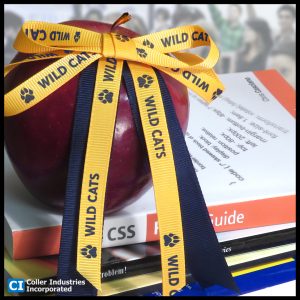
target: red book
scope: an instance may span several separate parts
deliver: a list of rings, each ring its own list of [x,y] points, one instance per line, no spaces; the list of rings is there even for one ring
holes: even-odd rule
[[[190,91],[190,119],[186,136],[186,140],[215,230],[220,232],[295,222],[295,91],[275,70],[227,74],[220,76],[227,89],[222,96],[209,105],[202,102],[198,96]],[[57,254],[59,249],[62,214],[50,209],[31,196],[17,177],[7,157],[5,161],[5,246],[13,259],[22,259]],[[137,201],[119,212],[105,218],[103,234],[103,248],[158,240],[158,227],[153,189],[151,188]]]

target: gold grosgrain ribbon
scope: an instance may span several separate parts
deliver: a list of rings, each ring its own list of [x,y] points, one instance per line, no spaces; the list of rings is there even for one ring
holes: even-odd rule
[[[82,180],[78,229],[77,258],[77,270],[101,293],[101,251],[104,204],[111,149],[114,131],[123,64],[124,60],[128,61],[134,84],[151,167],[160,231],[163,295],[171,295],[185,285],[185,271],[184,240],[176,175],[171,144],[161,95],[154,67],[171,76],[195,92],[207,102],[211,101],[225,89],[213,70],[219,56],[217,47],[204,29],[196,25],[184,26],[131,39],[124,35],[113,33],[98,33],[88,30],[67,25],[38,22],[25,22],[18,35],[14,45],[17,50],[31,55],[20,61],[15,61],[4,68],[5,76],[20,64],[56,58],[57,60],[41,71],[31,77],[6,94],[4,98],[4,112],[7,117],[17,115],[36,105],[98,59],[98,64]],[[181,53],[180,51],[201,46],[210,46],[210,52],[205,59],[190,53]],[[157,125],[153,125],[148,118],[150,112],[157,114]],[[161,151],[157,151],[156,143],[160,144]]]
[[[122,60],[100,58],[98,64],[96,79],[90,121],[83,176],[81,191],[80,209],[78,225],[77,264],[77,270],[92,284],[99,290],[101,289],[101,258],[102,238],[103,218],[104,204],[111,149],[112,145],[120,87],[123,63]],[[114,66],[114,76],[107,80],[105,73],[105,67],[109,64]],[[82,251],[87,251],[87,255],[91,255],[91,257],[82,256]]]
[[[186,284],[185,272],[185,259],[180,204],[175,168],[172,150],[164,108],[163,102],[157,77],[153,68],[136,63],[131,62],[128,64],[132,75],[144,134],[149,157],[151,171],[156,202],[156,208],[158,217],[160,241],[163,290],[164,295],[172,295]],[[150,86],[141,85],[139,79],[146,75],[151,81]],[[170,244],[166,244],[165,236],[170,238]],[[149,118],[150,113],[156,117]],[[173,241],[170,235],[174,236]]]
[[[123,35],[112,33],[98,33],[88,30],[67,25],[32,21],[24,23],[16,39],[14,46],[19,52],[35,54],[24,60],[14,62],[5,67],[5,75],[19,65],[25,63],[52,58],[59,58],[57,61],[23,83],[35,87],[30,89],[34,92],[35,99],[29,103],[20,103],[20,94],[23,84],[20,85],[5,95],[5,116],[10,116],[22,112],[41,101],[60,86],[67,82],[95,60],[101,57],[113,57],[124,60],[138,62],[142,64],[155,67],[173,77],[195,92],[208,103],[223,91],[224,87],[218,77],[212,69],[219,58],[219,51],[212,39],[202,27],[195,25],[189,25],[154,33],[131,39]],[[209,55],[204,59],[195,55],[178,52],[180,51],[201,46],[210,46]],[[58,67],[67,68],[66,73],[45,87],[41,80],[53,72],[57,72]]]

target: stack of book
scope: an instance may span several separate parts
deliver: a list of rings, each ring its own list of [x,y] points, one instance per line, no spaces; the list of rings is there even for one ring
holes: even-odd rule
[[[227,88],[222,97],[208,106],[202,102],[194,93],[190,91],[190,120],[186,135],[186,140],[219,242],[229,267],[242,292],[247,292],[270,285],[294,279],[295,233],[295,92],[275,70],[221,75],[222,80]],[[153,188],[151,188],[134,203],[114,214],[105,217],[103,233],[103,260],[102,265],[103,295],[125,294],[132,295],[142,295],[154,291],[159,295],[161,281],[158,227]],[[59,249],[62,213],[51,209],[32,197],[17,177],[6,154],[5,156],[5,273],[7,278],[55,278],[57,269],[57,260]],[[187,269],[187,281],[191,282],[181,293],[194,290],[199,294],[204,293],[225,295],[226,291],[219,289],[203,291],[193,280]],[[253,287],[253,276],[266,284]],[[288,275],[283,278],[275,275],[283,273],[282,268]],[[274,278],[271,284],[270,278]]]

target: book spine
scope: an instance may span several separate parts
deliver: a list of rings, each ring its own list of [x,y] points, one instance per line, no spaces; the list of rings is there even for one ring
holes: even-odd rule
[[[225,204],[207,207],[215,230],[216,232],[220,232],[250,228],[295,222],[296,213],[296,205],[295,194],[286,196],[246,201],[242,202]],[[156,213],[147,215],[147,234],[146,241],[153,241],[159,239],[157,214]]]
[[[278,197],[212,206],[208,207],[210,217],[216,232],[220,232],[280,224],[295,222],[296,209],[295,208],[295,195]],[[140,213],[129,217],[119,216],[114,216],[105,218],[103,232],[103,248],[134,244],[159,240],[157,213],[147,214]],[[33,229],[13,232],[13,250],[12,257],[15,259],[23,259],[42,256],[59,254],[59,247],[61,226],[54,226],[52,227]],[[39,247],[30,247],[34,244]]]
[[[268,233],[255,236],[249,237],[228,241],[221,242],[222,251],[224,255],[228,256],[245,252],[258,250],[288,244],[295,242],[296,238],[296,232],[295,228],[291,228],[293,229],[282,230],[275,232]]]
[[[102,272],[102,281],[106,282],[117,279],[125,278],[138,275],[159,271],[161,270],[161,264],[160,255],[158,255],[145,262],[138,263],[138,262],[133,263],[127,262],[120,264],[120,266],[116,266],[105,269]],[[265,257],[254,260],[236,264],[229,266],[231,272],[240,270],[246,268],[252,267],[273,261],[283,259],[290,258],[295,256],[295,251],[291,251],[283,253]],[[225,259],[229,256],[225,255]],[[106,275],[110,272],[109,276]]]
[[[104,265],[102,268],[102,281],[107,282],[113,280],[149,273],[161,270],[161,262],[159,252],[157,255],[144,257],[140,259],[125,261]],[[249,251],[257,250],[295,242],[295,229],[289,229],[277,232],[260,235],[256,237],[243,238],[236,241],[231,241],[220,243],[223,249],[225,244],[227,247],[231,247],[234,254],[243,253]],[[51,261],[44,261],[36,259],[29,262],[23,262],[23,267],[25,266],[30,264],[31,268],[34,268],[36,273],[41,274],[36,278],[43,279],[51,278],[56,279],[55,275],[57,271],[57,260],[53,258]],[[263,261],[269,261],[270,257],[266,257],[255,262],[252,261],[241,264],[229,266],[231,271],[236,270],[251,265],[258,264]],[[31,273],[21,269],[18,265],[13,268],[14,270],[13,277],[31,278]],[[12,261],[6,259],[5,270],[8,272],[12,270]],[[278,258],[292,257],[295,252],[289,252],[278,255]],[[151,247],[159,247],[158,241],[148,247]],[[229,253],[224,253],[227,258]],[[253,249],[252,245],[255,245]]]
[[[117,279],[125,278],[129,277],[157,271],[161,270],[160,254],[159,256],[152,257],[143,259],[139,264],[138,261],[131,261],[118,263],[114,265],[110,266],[103,266],[102,271],[102,282],[106,282]]]
[[[127,245],[139,243],[147,241],[147,231],[148,225],[147,218],[147,214],[143,213],[132,215],[124,217],[124,216],[106,217],[104,221],[103,232],[102,248],[107,248],[111,247]]]
[[[267,233],[252,237],[248,237],[230,241],[221,242],[220,245],[225,256],[225,258],[231,255],[239,254],[251,251],[253,251],[293,243],[295,243],[296,237],[296,232],[294,227],[293,229],[283,230],[276,232]],[[102,273],[102,281],[108,281],[122,277],[127,277],[161,270],[161,262],[160,253],[154,256],[126,262],[117,263],[110,266],[103,266]],[[241,268],[241,264],[230,266],[231,271]],[[281,257],[287,257],[291,256],[291,253],[283,253]],[[243,265],[253,264],[253,261],[245,263]],[[268,256],[265,260],[269,260]],[[159,247],[158,243],[155,244]]]
[[[287,259],[283,260],[278,259],[271,264],[267,262],[257,267],[257,270],[245,272],[245,274],[234,276],[236,282],[240,290],[239,296],[245,294],[270,287],[294,280],[296,279],[296,261]],[[238,296],[238,294],[232,290],[226,289],[219,285],[212,286],[204,289],[197,283],[193,280],[190,280],[184,288],[178,292],[175,296],[181,296],[185,297],[190,296]],[[122,293],[114,295],[116,296],[162,296],[161,288],[161,284],[156,284],[149,286]]]

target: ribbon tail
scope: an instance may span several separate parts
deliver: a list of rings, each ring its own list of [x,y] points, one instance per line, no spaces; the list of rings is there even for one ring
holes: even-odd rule
[[[217,238],[212,224],[209,215],[194,167],[190,157],[188,149],[173,106],[172,100],[166,85],[160,73],[156,70],[165,109],[174,158],[176,170],[180,198],[185,246],[187,265],[195,279],[204,287],[206,287],[217,284],[233,290],[239,293],[239,290],[234,280],[228,267]]]
[[[68,171],[68,175],[65,200],[64,209],[58,265],[57,279],[67,280],[74,279],[85,280],[76,270],[76,258],[78,218],[80,191],[86,144],[88,132],[91,107],[93,98],[93,94],[96,75],[96,69],[97,63],[94,63],[82,71],[79,81],[76,106],[74,118],[70,153]],[[78,296],[82,295],[89,296],[97,296],[97,291],[87,280],[84,285],[72,285],[72,292],[59,292],[58,296]]]
[[[160,94],[158,82],[153,68],[144,66],[140,64],[129,62],[128,65],[132,76],[137,103],[149,158],[155,196],[157,213],[159,225],[159,229],[161,256],[162,273],[163,295],[168,296],[174,295],[177,291],[184,287],[186,283],[185,264],[185,258],[181,217],[179,196],[174,162],[163,105],[163,100]],[[149,117],[151,110],[157,116],[156,123],[151,122]],[[160,149],[155,147],[153,141],[159,139],[162,144]],[[142,83],[144,78],[149,79],[149,84]],[[128,95],[133,93],[133,90],[128,91]],[[134,109],[134,115],[138,109]]]
[[[102,279],[101,274],[102,242],[104,215],[104,208],[110,160],[115,127],[123,63],[122,59],[115,62],[115,74],[107,81],[106,72],[107,60],[101,58],[98,63],[95,87],[86,149],[81,191],[79,220],[78,225],[77,252],[77,270],[84,277],[101,293],[102,291],[101,283]]]

